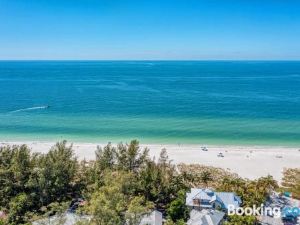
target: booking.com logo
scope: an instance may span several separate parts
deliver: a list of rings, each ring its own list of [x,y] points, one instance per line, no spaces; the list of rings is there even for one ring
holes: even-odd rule
[[[282,216],[285,216],[290,217],[288,216],[296,217],[300,216],[300,208],[298,207],[284,207],[282,211]]]
[[[233,205],[228,205],[228,215],[238,215],[243,216],[241,215],[252,216],[271,216],[275,218],[286,217],[296,217],[300,216],[300,208],[298,207],[289,207],[287,206],[282,209],[278,207],[265,207],[264,204],[263,204],[258,207],[255,205],[252,207],[247,207],[243,208],[241,207],[237,207]]]

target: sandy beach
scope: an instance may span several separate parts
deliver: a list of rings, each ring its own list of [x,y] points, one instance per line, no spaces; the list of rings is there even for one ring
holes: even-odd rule
[[[242,177],[251,179],[255,179],[261,176],[272,175],[276,180],[280,181],[282,177],[282,172],[284,168],[300,168],[300,152],[299,148],[284,147],[254,146],[218,146],[173,144],[141,144],[141,147],[148,147],[150,150],[150,156],[153,157],[158,158],[161,149],[166,148],[170,159],[175,163],[200,164],[222,168],[238,174]],[[105,146],[107,143],[73,143],[73,148],[77,157],[80,159],[94,160],[95,156],[94,152],[98,146]],[[2,141],[0,145],[15,145],[26,144],[31,148],[33,152],[38,152],[45,153],[56,143],[52,142],[10,142]],[[201,147],[206,146],[209,151],[202,151]],[[218,153],[223,153],[224,157],[218,157]]]

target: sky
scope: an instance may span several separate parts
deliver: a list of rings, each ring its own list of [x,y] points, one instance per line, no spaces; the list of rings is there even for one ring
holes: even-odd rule
[[[51,0],[0,0],[0,58],[5,60],[58,59],[133,60],[159,60],[163,59],[186,60],[230,60],[234,59],[241,60],[251,59],[258,60],[300,60],[300,1],[296,0],[176,0]]]

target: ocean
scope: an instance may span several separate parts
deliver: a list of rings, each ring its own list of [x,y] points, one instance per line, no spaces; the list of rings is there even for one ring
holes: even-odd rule
[[[144,143],[154,143],[236,145],[263,145],[300,146],[300,61],[107,61],[0,61],[0,141],[58,141],[64,139],[77,142],[125,142],[135,138]]]

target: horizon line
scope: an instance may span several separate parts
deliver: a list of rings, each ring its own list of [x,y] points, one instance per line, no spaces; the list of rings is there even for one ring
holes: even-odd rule
[[[0,61],[200,61],[198,62],[203,61],[293,61],[295,62],[300,61],[300,57],[299,59],[0,59]]]

